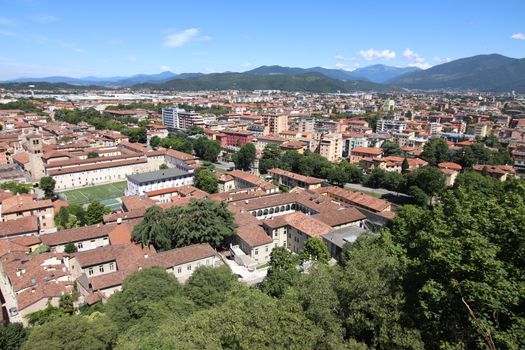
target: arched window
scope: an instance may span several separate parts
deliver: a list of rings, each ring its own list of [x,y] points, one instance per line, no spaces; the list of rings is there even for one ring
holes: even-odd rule
[[[285,205],[281,206],[281,211],[285,211],[285,206],[283,206]]]
[[[272,214],[274,213],[274,208],[272,208],[274,207],[270,208],[269,213]]]
[[[276,207],[275,209],[275,213],[279,213],[280,209],[280,207]]]
[[[292,210],[295,210],[296,208],[296,204],[292,204],[291,207]]]
[[[258,212],[257,216],[261,216],[263,214],[262,210],[258,210]]]
[[[289,211],[290,210],[290,206],[289,203],[286,207],[286,210]]]
[[[264,211],[264,215],[268,215],[268,209],[265,209]]]

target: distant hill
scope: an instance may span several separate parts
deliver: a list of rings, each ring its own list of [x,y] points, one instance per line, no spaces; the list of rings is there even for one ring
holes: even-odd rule
[[[62,90],[91,90],[100,89],[100,86],[90,85],[84,85],[82,86],[65,83],[34,82],[8,82],[4,83],[0,83],[0,88],[8,89],[13,90],[51,90],[55,91]],[[34,87],[30,87],[31,84]]]
[[[367,80],[372,82],[381,83],[404,74],[420,70],[419,68],[413,67],[395,67],[378,64],[357,69],[353,71],[349,71],[340,69],[331,69],[320,67],[304,68],[275,66],[262,66],[246,72],[245,73],[257,75],[269,75],[276,74],[295,75],[314,72],[322,74],[332,79],[341,80]]]
[[[359,78],[368,80],[374,82],[379,83],[383,83],[388,81],[394,78],[402,76],[405,74],[413,72],[421,71],[421,69],[416,67],[396,67],[379,64],[356,69],[356,70],[350,72],[354,79]]]
[[[5,83],[27,83],[31,82],[48,83],[63,83],[80,86],[97,85],[103,87],[129,87],[136,84],[162,82],[172,79],[185,79],[189,77],[193,77],[202,75],[202,73],[184,73],[178,74],[168,71],[157,74],[139,74],[126,77],[122,76],[108,77],[99,77],[91,76],[79,78],[74,78],[62,76],[56,76],[36,78],[21,78],[4,82]]]
[[[259,74],[251,72],[244,73],[217,73],[184,79],[175,79],[159,84],[144,84],[133,86],[137,88],[168,89],[182,91],[213,90],[226,90],[230,89],[247,90],[273,90],[294,91],[317,92],[335,92],[339,91],[343,92],[360,91],[383,91],[391,89],[386,86],[365,81],[343,81],[329,78],[319,73],[314,72],[294,75],[283,73],[263,73]]]
[[[480,55],[456,60],[435,66],[425,70],[406,74],[390,80],[387,82],[404,88],[429,90],[430,89],[470,89],[482,91],[494,91],[498,92],[515,90],[521,92],[525,92],[525,58],[519,59],[506,57],[498,54],[493,54],[489,55]]]

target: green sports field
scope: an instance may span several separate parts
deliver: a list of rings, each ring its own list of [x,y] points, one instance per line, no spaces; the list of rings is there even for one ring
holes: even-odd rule
[[[123,196],[127,185],[126,181],[120,182],[103,185],[87,187],[63,192],[59,193],[59,196],[63,199],[74,205],[81,205],[90,203],[95,201],[102,202],[112,199],[117,198]]]

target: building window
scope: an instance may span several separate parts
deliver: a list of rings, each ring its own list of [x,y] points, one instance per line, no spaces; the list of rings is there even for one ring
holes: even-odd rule
[[[93,268],[89,268],[88,271],[88,275],[93,275]]]
[[[258,255],[258,248],[256,248],[254,252],[255,255]]]
[[[78,249],[82,249],[83,247],[83,245],[80,241],[78,244],[77,242],[77,247]]]
[[[181,274],[179,273],[182,273],[182,268],[180,267],[178,267],[177,272],[177,273]]]
[[[190,271],[191,271],[191,264],[187,266],[187,270]]]
[[[110,263],[109,265],[109,269],[112,270],[114,270],[114,263]]]
[[[99,272],[103,273],[104,271],[104,267],[103,266],[99,266]]]

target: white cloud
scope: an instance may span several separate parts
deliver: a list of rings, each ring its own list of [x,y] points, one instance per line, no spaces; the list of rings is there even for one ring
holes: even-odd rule
[[[119,45],[123,43],[123,41],[122,40],[117,38],[112,38],[114,39],[110,39],[106,42],[110,45]]]
[[[169,66],[165,65],[161,65],[163,66],[160,66],[160,69],[163,71],[161,72],[168,71],[173,72],[173,69]]]
[[[521,33],[516,33],[512,35],[511,36],[512,39],[521,40],[525,40],[525,34],[520,32]]]
[[[197,39],[199,32],[199,28],[190,28],[179,32],[173,33],[167,36],[164,46],[173,48],[177,48],[182,46],[188,42]],[[210,37],[203,37],[200,39],[206,40],[210,40]]]
[[[15,36],[15,33],[11,32],[12,31],[5,30],[0,28],[0,36]]]
[[[65,49],[68,49],[80,54],[86,53],[84,49],[79,47],[74,43],[66,42],[62,40],[58,40],[56,41],[59,46]]]
[[[342,55],[338,54],[334,56],[334,59],[339,60],[343,60],[346,58]]]
[[[132,54],[129,54],[127,57],[128,60],[132,62],[136,61],[137,59],[136,55]]]
[[[447,63],[451,61],[452,61],[452,59],[448,57],[443,58],[439,57],[435,56],[437,57],[433,57],[434,61],[438,62],[439,63]]]
[[[422,57],[417,53],[414,51],[408,48],[406,48],[403,53],[403,57],[405,57],[409,62],[408,66],[417,67],[422,69],[426,69],[431,67],[431,65]]]
[[[387,49],[383,50],[368,49],[367,51],[363,50],[359,51],[360,56],[364,59],[368,61],[379,60],[390,60],[395,58],[397,54],[393,51]]]
[[[35,22],[42,24],[49,24],[58,21],[58,17],[53,15],[41,13],[39,14],[34,14],[29,16],[29,18]]]
[[[16,24],[16,20],[9,18],[4,17],[0,17],[0,25],[5,26],[15,26]]]
[[[246,68],[248,68],[252,66],[252,63],[248,62],[244,62],[246,63],[241,64],[241,67]]]

